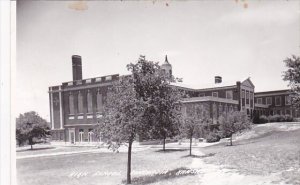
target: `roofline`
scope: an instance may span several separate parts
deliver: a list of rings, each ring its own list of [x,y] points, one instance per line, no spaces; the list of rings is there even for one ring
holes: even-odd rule
[[[169,84],[172,86],[182,88],[182,89],[186,89],[196,91],[207,91],[221,89],[226,89],[233,88],[237,86],[236,84],[234,85],[230,85],[218,87],[206,88],[196,88],[184,87],[172,84]]]
[[[255,94],[263,94],[274,93],[287,92],[291,90],[289,89],[284,89],[280,90],[277,90],[267,91],[255,92]]]

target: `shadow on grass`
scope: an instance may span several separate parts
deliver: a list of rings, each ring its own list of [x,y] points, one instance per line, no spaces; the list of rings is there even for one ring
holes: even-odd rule
[[[16,151],[16,152],[20,152],[33,151],[45,150],[50,149],[55,149],[55,147],[48,147],[40,148],[36,148],[32,147],[34,148],[32,149],[29,148]]]
[[[189,149],[164,149],[166,150],[161,149],[154,152],[166,153],[171,152],[179,152],[186,151]]]
[[[198,174],[198,172],[199,171],[182,167],[169,171],[164,172],[166,173],[161,173],[148,175],[137,177],[132,178],[131,183],[134,185],[141,185],[153,183],[165,180],[177,178],[185,176],[189,176]],[[126,184],[126,180],[122,180],[122,184]]]
[[[202,155],[186,155],[181,157],[184,158],[188,158],[186,157],[197,158],[202,158],[211,157],[215,155],[217,153],[208,153],[210,154]]]

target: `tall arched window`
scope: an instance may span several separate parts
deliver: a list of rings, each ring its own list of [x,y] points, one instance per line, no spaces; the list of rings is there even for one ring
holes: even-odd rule
[[[83,96],[81,92],[79,90],[78,97],[78,113],[83,113]]]
[[[99,90],[97,93],[97,112],[102,112],[103,110],[103,106],[102,95]]]
[[[87,112],[89,113],[93,112],[93,106],[92,99],[92,95],[91,91],[88,91],[87,96]]]
[[[74,114],[74,97],[72,93],[70,91],[69,98],[69,112],[70,114]]]

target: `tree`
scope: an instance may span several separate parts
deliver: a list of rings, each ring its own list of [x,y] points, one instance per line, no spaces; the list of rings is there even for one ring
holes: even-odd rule
[[[127,69],[131,70],[134,79],[135,89],[139,97],[146,101],[148,101],[151,106],[148,106],[145,112],[144,117],[148,123],[152,128],[147,136],[142,136],[147,138],[148,137],[156,139],[163,139],[163,149],[165,152],[165,141],[167,137],[173,137],[179,133],[180,119],[181,113],[179,109],[181,99],[183,95],[174,86],[170,86],[170,82],[175,80],[174,78],[163,72],[158,64],[150,61],[147,61],[144,56],[141,56],[139,60],[136,64],[129,64]]]
[[[243,130],[251,128],[251,123],[249,120],[249,118],[245,112],[236,111],[230,113],[221,115],[218,120],[219,124],[220,124],[219,128],[222,133],[224,137],[230,137],[230,146],[232,146],[232,138],[233,134],[243,131]]]
[[[127,184],[131,184],[131,158],[132,144],[136,137],[150,137],[158,124],[158,114],[160,109],[159,105],[168,104],[166,100],[161,97],[165,92],[163,87],[165,86],[165,77],[161,72],[159,65],[150,61],[145,60],[145,56],[141,56],[136,64],[131,64],[127,65],[127,69],[132,72],[132,75],[121,77],[118,82],[117,80],[109,90],[105,103],[103,119],[99,120],[98,131],[97,133],[102,133],[103,137],[107,138],[107,142],[110,148],[116,150],[123,144],[128,144],[127,182]],[[175,107],[172,103],[170,106]]]
[[[33,146],[37,141],[39,139],[45,138],[50,135],[50,129],[49,125],[46,120],[40,117],[36,112],[32,111],[31,112],[27,112],[23,114],[20,114],[16,121],[16,138],[19,144],[20,145],[27,141],[30,146],[31,144],[31,149],[33,149]]]
[[[192,153],[192,140],[195,135],[200,132],[201,128],[202,128],[207,124],[211,121],[210,120],[208,116],[206,111],[203,106],[199,105],[194,105],[188,106],[187,104],[186,109],[186,111],[183,117],[181,128],[181,133],[186,137],[190,139],[190,147],[189,154],[191,157]]]
[[[284,60],[284,62],[287,68],[287,70],[283,72],[283,80],[289,82],[289,86],[291,89],[292,95],[291,93],[291,98],[292,106],[293,104],[296,108],[300,108],[300,57],[294,55],[290,58],[288,58]]]
[[[124,143],[128,144],[128,150],[127,173],[127,184],[131,184],[131,160],[132,144],[135,138],[138,134],[142,134],[148,130],[148,126],[142,119],[147,103],[138,97],[136,92],[134,88],[133,80],[131,76],[122,78],[118,81],[113,84],[108,93],[104,108],[104,114],[102,120],[100,120],[98,126],[98,130],[102,132],[103,136],[108,139],[107,142],[109,144],[109,148],[116,150]]]

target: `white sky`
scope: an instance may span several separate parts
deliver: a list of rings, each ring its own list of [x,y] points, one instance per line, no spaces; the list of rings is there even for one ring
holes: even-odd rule
[[[300,55],[300,1],[285,0],[271,1],[266,0],[240,1],[236,0],[210,1],[126,1],[92,1],[75,3],[71,1],[17,1],[17,82],[16,113],[23,113],[33,109],[49,121],[49,102],[47,90],[49,86],[59,85],[63,82],[72,80],[71,55],[76,54],[81,55],[83,60],[83,78],[88,78],[118,73],[123,74],[127,73],[126,64],[137,61],[139,54],[146,55],[146,59],[163,62],[165,54],[173,66],[173,74],[177,77],[182,77],[185,84],[200,84],[213,82],[215,74],[222,76],[224,81],[240,80],[249,76],[256,87],[256,91],[274,90],[287,88],[286,83],[282,81],[282,71],[286,69],[282,61],[293,54]]]

